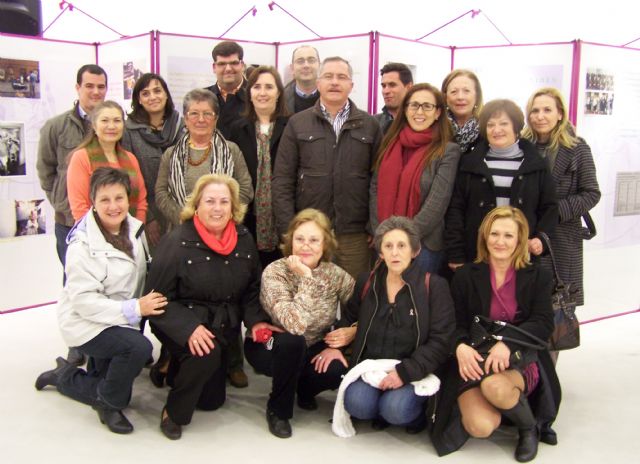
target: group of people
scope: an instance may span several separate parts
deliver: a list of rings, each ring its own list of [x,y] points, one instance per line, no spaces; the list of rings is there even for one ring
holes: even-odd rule
[[[336,408],[360,420],[371,420],[375,429],[402,424],[411,434],[425,429],[430,409],[432,441],[440,455],[457,450],[469,436],[488,437],[506,417],[520,431],[515,456],[521,463],[534,459],[540,441],[553,445],[558,441],[551,426],[559,408],[560,386],[548,351],[521,347],[522,332],[546,341],[553,330],[547,234],[559,260],[561,277],[579,290],[579,304],[583,303],[581,218],[600,198],[591,149],[574,133],[562,95],[554,88],[539,89],[528,101],[525,115],[510,99],[483,103],[480,81],[472,71],[457,69],[446,76],[440,89],[428,83],[415,83],[406,64],[388,63],[381,70],[384,110],[374,118],[348,99],[353,87],[351,64],[339,56],[320,60],[317,49],[303,44],[293,52],[291,67],[294,79],[286,87],[274,67],[258,65],[245,78],[242,47],[226,40],[212,49],[216,85],[191,91],[184,97],[182,115],[175,109],[165,80],[157,74],[145,73],[134,85],[131,112],[126,120],[119,104],[105,100],[108,76],[96,65],[85,65],[77,72],[78,101],[73,109],[47,122],[41,132],[37,166],[42,186],[56,212],[57,251],[65,270],[65,285],[58,307],[60,328],[70,354],[36,379],[37,390],[54,385],[62,394],[91,405],[113,433],[130,433],[134,428],[123,413],[131,397],[133,380],[151,360],[152,347],[142,330],[145,320],[162,345],[160,358],[149,372],[155,386],[170,386],[159,427],[168,439],[178,439],[196,409],[215,410],[225,403],[227,378],[237,388],[249,384],[242,368],[244,359],[259,373],[273,377],[265,414],[269,431],[278,438],[290,437],[294,406],[314,411],[319,392],[340,388]],[[475,324],[480,316],[516,327],[484,353],[474,342]],[[440,377],[439,401],[429,401],[435,376]]]

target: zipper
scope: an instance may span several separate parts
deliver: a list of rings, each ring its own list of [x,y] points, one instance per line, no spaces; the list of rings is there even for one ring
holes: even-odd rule
[[[356,364],[360,363],[360,359],[364,350],[369,331],[378,309],[379,304],[378,301],[378,296],[376,291],[375,286],[377,275],[373,275],[373,281],[371,287],[375,297],[375,308],[366,330],[365,333],[361,349],[356,358]],[[366,294],[365,297],[366,299]]]
[[[420,335],[419,314],[413,295],[413,293],[410,285],[403,280],[403,281],[407,287],[408,287],[412,304],[415,312],[416,324],[417,337],[415,345],[415,349],[419,348]]]

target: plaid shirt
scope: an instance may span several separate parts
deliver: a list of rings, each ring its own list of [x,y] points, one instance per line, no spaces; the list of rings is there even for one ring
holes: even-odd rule
[[[320,108],[324,117],[332,126],[336,135],[336,140],[338,140],[341,129],[343,125],[349,117],[350,111],[350,103],[348,99],[344,107],[337,113],[335,119],[332,119],[331,114],[327,111],[325,106],[320,101]]]

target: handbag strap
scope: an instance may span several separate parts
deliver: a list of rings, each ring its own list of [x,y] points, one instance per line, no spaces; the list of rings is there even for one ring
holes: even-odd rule
[[[589,212],[587,212],[581,216],[586,226],[582,231],[583,232],[582,237],[585,240],[590,240],[597,235],[597,230],[594,222]]]
[[[545,232],[539,232],[539,237],[544,241],[550,257],[554,273],[555,281],[559,284],[564,284],[560,277],[556,262],[554,253],[552,248],[550,239]]]
[[[475,317],[476,323],[480,323],[481,320],[494,325],[498,326],[498,331],[504,328],[508,328],[517,332],[529,338],[532,341],[527,341],[506,336],[499,335],[495,333],[490,334],[491,338],[500,341],[507,341],[534,349],[539,350],[548,348],[548,344],[535,335],[513,324],[503,321],[492,319],[482,315],[476,315]]]

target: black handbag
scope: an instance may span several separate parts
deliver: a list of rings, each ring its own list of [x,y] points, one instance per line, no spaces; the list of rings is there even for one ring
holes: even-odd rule
[[[509,360],[510,366],[522,368],[537,359],[537,351],[549,348],[548,344],[536,336],[517,326],[504,321],[494,320],[482,315],[475,315],[470,328],[470,345],[486,360],[490,350],[498,341],[510,342],[512,344],[518,345],[518,349],[512,351]],[[504,335],[503,333],[506,328],[525,336],[525,338],[515,338]],[[483,363],[480,363],[482,368],[484,369]]]
[[[554,314],[554,330],[549,341],[549,351],[555,351],[566,350],[578,347],[580,344],[580,339],[579,322],[575,313],[577,300],[577,292],[570,283],[565,283],[561,278],[558,271],[554,255],[549,238],[543,231],[540,235],[548,248],[554,274],[554,278],[555,282],[552,294],[552,306]]]

